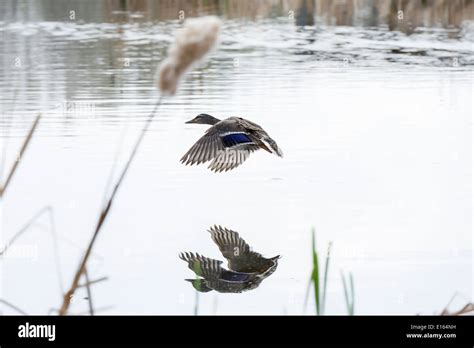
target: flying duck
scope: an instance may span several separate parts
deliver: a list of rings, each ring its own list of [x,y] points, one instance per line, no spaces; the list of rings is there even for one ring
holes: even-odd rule
[[[262,281],[268,277],[276,270],[278,263],[279,255],[271,258],[265,258],[260,254],[250,250],[250,246],[241,238],[237,232],[218,226],[212,226],[209,231],[213,240],[218,246],[222,254],[227,260],[229,269],[225,269],[222,265],[222,261],[211,259],[196,253],[185,252],[180,254],[180,258],[188,263],[188,267],[195,272],[199,279],[185,279],[192,283],[193,287],[200,292],[208,292],[212,290],[224,293],[239,293],[245,291],[254,289],[259,286]]]
[[[283,157],[283,153],[274,140],[264,131],[262,127],[248,120],[238,117],[230,117],[224,120],[220,120],[208,114],[204,113],[185,123],[190,124],[204,124],[213,125],[206,132],[188,151],[181,159],[181,162],[186,165],[191,165],[204,163],[211,161],[208,168],[215,172],[219,172],[231,170],[242,164],[248,157],[250,153],[259,149],[263,149],[280,157]]]

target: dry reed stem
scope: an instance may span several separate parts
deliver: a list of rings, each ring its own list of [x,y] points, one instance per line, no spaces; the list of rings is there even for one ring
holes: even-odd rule
[[[87,262],[98,235],[109,213],[115,197],[132,162],[136,155],[138,149],[153,119],[157,109],[161,103],[162,97],[160,97],[155,105],[154,109],[148,117],[144,126],[141,131],[125,166],[121,173],[120,177],[115,185],[109,198],[99,217],[95,230],[87,248],[83,258],[74,277],[72,284],[68,291],[63,295],[63,302],[59,310],[59,315],[63,315],[67,314],[71,299],[78,287],[80,279],[84,271]]]
[[[6,160],[6,157],[8,145],[8,141],[13,117],[9,117],[7,120],[6,125],[7,126],[3,127],[5,139],[6,139],[5,143],[3,147],[1,163],[0,172],[0,182],[4,181],[3,180],[3,177]],[[12,86],[12,90],[14,91],[14,95],[12,100],[13,108],[13,113],[15,110],[16,102],[19,88],[15,88],[18,86]],[[19,84],[20,79],[16,79],[17,83]]]
[[[2,256],[6,253],[9,248],[19,237],[25,233],[28,229],[44,212],[48,211],[52,208],[48,206],[41,209],[32,217],[28,221],[21,229],[17,231],[9,241],[5,244],[4,248],[0,252],[0,256]]]
[[[19,313],[23,315],[28,315],[27,313],[15,305],[5,300],[0,298],[0,303],[2,303],[7,306],[13,309]]]
[[[13,236],[6,244],[2,250],[0,250],[0,258],[4,256],[9,248],[13,245],[13,243],[25,233],[34,223],[39,217],[45,213],[48,213],[50,224],[50,231],[52,235],[55,261],[57,274],[58,276],[59,288],[62,295],[64,293],[61,268],[60,267],[60,261],[58,239],[54,218],[54,212],[51,206],[46,206],[41,209],[16,233]]]
[[[98,313],[113,309],[115,308],[114,306],[110,305],[106,306],[98,307],[95,309],[95,313]],[[89,314],[89,311],[82,311],[84,312],[80,312],[73,314],[76,315],[82,315]]]
[[[78,288],[87,287],[87,286],[96,284],[100,282],[108,280],[108,277],[105,276],[94,280],[92,280],[86,281],[86,283],[78,285]]]
[[[38,124],[41,117],[41,113],[39,113],[36,118],[28,134],[23,143],[17,159],[14,163],[11,170],[10,171],[4,184],[0,184],[0,198],[2,198],[11,181],[12,178],[15,173],[19,163],[25,152],[29,144],[36,129]]]
[[[95,314],[97,314],[107,310],[113,309],[115,307],[111,305],[107,305],[109,306],[104,306],[95,308]],[[76,313],[71,313],[71,315],[83,315],[90,314],[89,309],[86,311],[84,311]],[[56,308],[50,308],[48,312],[48,315],[50,315],[54,312],[58,313],[58,309]]]
[[[457,316],[462,315],[473,314],[474,316],[474,305],[473,303],[469,303],[457,311],[449,312],[449,310],[447,308],[443,309],[443,310],[440,315],[443,316]]]
[[[87,297],[89,305],[89,312],[92,317],[94,315],[94,311],[92,299],[92,295],[88,273],[87,268],[84,269],[84,274],[86,282],[85,287],[86,285],[87,293]]]

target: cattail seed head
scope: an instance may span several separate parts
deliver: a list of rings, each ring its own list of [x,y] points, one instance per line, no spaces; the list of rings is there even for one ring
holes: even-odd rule
[[[195,63],[202,59],[214,46],[218,38],[221,26],[221,22],[216,16],[208,16],[206,17],[194,18],[185,20],[183,28],[177,31],[174,42],[168,50],[168,57],[160,64],[156,78],[158,87],[163,95],[175,95],[179,81],[182,76]]]

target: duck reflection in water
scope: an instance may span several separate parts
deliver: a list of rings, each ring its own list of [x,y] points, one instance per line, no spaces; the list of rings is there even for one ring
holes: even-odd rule
[[[260,254],[251,250],[250,246],[241,238],[237,232],[218,226],[210,227],[211,239],[216,243],[225,259],[227,259],[228,270],[222,266],[223,261],[208,258],[197,253],[186,252],[179,254],[180,258],[188,263],[188,267],[196,273],[199,278],[195,279],[187,279],[197,291],[206,292],[213,290],[224,293],[238,293],[257,288],[263,280],[269,276],[276,270],[278,263],[279,255],[269,258],[265,258]]]

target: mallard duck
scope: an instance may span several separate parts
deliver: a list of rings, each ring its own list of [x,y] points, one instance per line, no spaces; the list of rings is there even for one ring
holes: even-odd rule
[[[259,149],[263,149],[280,157],[283,157],[283,153],[274,140],[264,131],[262,127],[248,120],[238,117],[230,117],[224,120],[220,120],[208,114],[204,113],[185,123],[190,124],[205,124],[212,125],[201,138],[197,141],[181,159],[181,162],[187,165],[199,164],[212,161],[208,168],[215,172],[219,172],[231,170],[242,164],[248,157],[253,152]]]
[[[199,254],[187,252],[180,254],[180,258],[188,263],[188,267],[196,273],[200,278],[186,280],[192,283],[193,287],[200,292],[207,292],[213,290],[220,292],[237,293],[254,289],[259,286],[261,282],[269,276],[276,270],[278,263],[279,255],[271,258],[264,258],[261,254],[251,251],[249,245],[241,238],[237,232],[218,226],[213,226],[209,231],[213,240],[218,246],[222,254],[228,261],[228,270],[221,266],[223,262],[218,260],[208,258]]]
[[[201,292],[208,292],[212,290],[224,293],[238,293],[255,288],[260,284],[263,279],[256,273],[250,273],[236,272],[226,269],[221,266],[223,262],[218,260],[213,259],[194,253],[187,252],[180,254],[180,258],[188,263],[188,267],[198,276],[203,278],[191,279],[185,279],[186,281],[191,282],[194,288]]]

